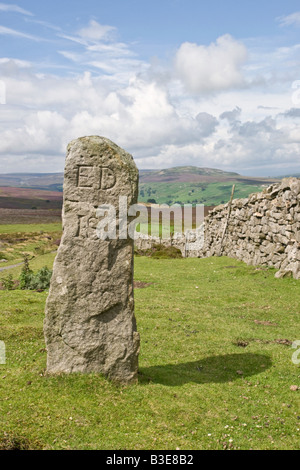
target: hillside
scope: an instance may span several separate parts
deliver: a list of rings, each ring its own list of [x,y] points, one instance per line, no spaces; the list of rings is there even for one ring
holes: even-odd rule
[[[290,174],[283,175],[277,178],[281,179],[285,178],[292,177],[300,178],[300,173],[288,173]]]
[[[267,178],[249,177],[242,176],[237,173],[208,168],[201,168],[191,166],[179,167],[162,170],[140,170],[139,202],[155,202],[159,204],[165,203],[170,205],[175,203],[190,204],[203,204],[207,206],[211,206],[224,203],[229,200],[233,184],[236,184],[235,195],[236,198],[243,198],[254,192],[260,192],[265,187],[280,180],[275,178],[271,179]]]
[[[61,218],[61,213],[63,197],[62,192],[57,191],[34,188],[30,188],[7,186],[0,187],[0,224],[23,223],[40,223],[59,222]]]
[[[194,182],[199,181],[203,182],[206,181],[208,182],[222,180],[225,178],[235,178],[241,176],[237,173],[231,172],[226,172],[222,170],[217,169],[205,168],[201,168],[193,166],[181,166],[172,168],[159,170],[140,170],[140,182],[146,183],[147,182],[190,182],[188,181]]]
[[[165,203],[170,205],[175,203],[188,204],[203,204],[207,206],[212,206],[227,202],[230,197],[232,185],[236,185],[235,198],[243,198],[254,192],[259,192],[266,186],[279,181],[279,179],[248,177],[242,176],[234,172],[226,172],[218,169],[206,168],[201,168],[193,166],[182,166],[160,170],[140,170],[139,202],[149,202],[161,204]],[[0,208],[10,208],[29,209],[33,208],[44,209],[56,209],[60,207],[62,198],[63,173],[49,173],[45,174],[33,173],[24,174],[19,173],[0,175]],[[4,188],[12,188],[10,193],[3,193]],[[18,188],[23,188],[22,195]],[[48,194],[53,191],[53,198]],[[35,190],[41,190],[38,195]]]
[[[4,186],[15,187],[32,188],[45,189],[55,191],[62,191],[63,179],[63,173],[13,173],[11,174],[0,174],[0,187]]]
[[[62,205],[62,193],[57,191],[34,189],[27,188],[9,187],[0,187],[0,207],[8,209],[42,209],[46,210],[61,209]]]

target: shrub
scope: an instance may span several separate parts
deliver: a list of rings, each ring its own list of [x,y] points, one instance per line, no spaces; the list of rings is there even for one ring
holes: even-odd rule
[[[45,266],[35,273],[30,269],[29,264],[29,260],[28,255],[24,255],[24,264],[21,273],[19,277],[19,286],[21,289],[38,290],[42,291],[48,289],[50,285],[51,275],[52,277],[52,272],[49,268]]]
[[[168,246],[168,247],[157,245],[154,249],[151,255],[151,257],[155,258],[166,259],[170,259],[182,258],[182,255],[181,250],[172,246]]]
[[[138,250],[140,249],[135,248],[135,255],[140,256],[147,256],[152,258],[169,259],[182,258],[182,255],[181,250],[175,247],[171,246],[166,246],[158,244],[154,244],[151,248],[143,250]]]
[[[52,274],[52,271],[46,266],[45,266],[39,270],[36,274],[33,274],[30,284],[29,289],[34,290],[45,290],[49,288],[50,286],[50,282]]]
[[[1,280],[2,284],[5,290],[13,290],[15,284],[14,283],[13,277],[12,274],[9,274],[9,275]]]

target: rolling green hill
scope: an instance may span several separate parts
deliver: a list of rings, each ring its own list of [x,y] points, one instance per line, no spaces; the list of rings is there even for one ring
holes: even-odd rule
[[[248,177],[242,176],[234,172],[226,172],[218,169],[202,168],[191,166],[182,166],[160,170],[140,170],[139,201],[145,203],[149,202],[161,204],[165,203],[171,205],[175,203],[190,204],[203,204],[206,206],[212,206],[224,203],[228,201],[231,193],[232,185],[236,183],[235,198],[243,198],[249,196],[249,194],[260,191],[265,187],[280,180],[278,179]],[[41,174],[15,174],[0,175],[0,187],[8,187],[34,189],[53,191],[62,191],[63,173]],[[31,200],[29,207],[37,206]],[[10,207],[12,207],[10,200]]]
[[[252,193],[261,191],[266,187],[279,180],[277,179],[246,177],[239,175],[238,173],[228,172],[216,169],[202,168],[188,166],[186,167],[179,167],[162,170],[140,170],[139,202],[149,202],[161,204],[165,203],[170,205],[175,203],[190,204],[203,204],[207,206],[211,206],[226,203],[230,197],[233,183],[236,185],[235,192],[235,198],[243,198],[247,197]]]

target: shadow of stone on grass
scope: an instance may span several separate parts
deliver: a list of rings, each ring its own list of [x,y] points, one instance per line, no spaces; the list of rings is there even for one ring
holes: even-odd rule
[[[154,383],[158,383],[169,386],[177,386],[189,383],[205,384],[208,383],[225,383],[234,381],[241,378],[245,378],[257,375],[271,367],[272,363],[270,356],[258,354],[245,353],[243,354],[230,354],[206,357],[197,361],[175,364],[169,364],[146,367],[140,367],[139,372],[139,381],[141,384]]]

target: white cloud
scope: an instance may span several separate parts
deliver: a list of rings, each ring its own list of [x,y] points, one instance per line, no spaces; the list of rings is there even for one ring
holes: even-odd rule
[[[51,30],[56,31],[61,31],[61,28],[46,21],[29,18],[28,17],[23,19],[28,23],[40,25]]]
[[[24,38],[36,41],[40,41],[42,39],[33,35],[25,33],[9,28],[2,26],[0,26],[0,34],[4,35],[13,36],[17,37]]]
[[[75,35],[72,35],[60,32],[58,35],[60,37],[79,44],[85,46],[87,51],[93,52],[110,53],[118,54],[122,53],[128,54],[129,50],[128,45],[124,43],[120,43],[115,40],[116,33],[117,29],[115,27],[108,25],[103,25],[94,20],[91,20],[88,26],[79,30]]]
[[[262,167],[269,167],[269,175],[276,174],[275,169],[299,164],[298,157],[300,149],[299,142],[299,138],[295,138],[294,131],[296,127],[295,123],[290,126],[281,125],[280,119],[276,118],[267,117],[260,121],[255,121],[237,122],[233,123],[229,131],[227,139],[219,139],[214,145],[214,150],[219,159],[223,158],[225,162],[233,167],[247,169]]]
[[[0,64],[13,64],[11,65],[16,66],[19,68],[27,68],[31,67],[31,63],[30,62],[18,59],[15,59],[3,57],[1,58],[0,59]]]
[[[139,162],[144,168],[156,167],[161,168],[168,166],[183,164],[203,167],[220,168],[227,170],[233,170],[243,174],[253,175],[257,174],[274,176],[282,174],[282,169],[299,167],[299,161],[298,157],[300,149],[299,129],[293,128],[283,128],[274,120],[267,118],[260,122],[247,122],[232,126],[226,134],[221,127],[218,135],[212,135],[209,139],[189,142],[179,145],[167,145],[160,148],[156,155],[143,156]]]
[[[70,140],[83,135],[97,134],[107,136],[137,156],[149,153],[149,149],[159,152],[166,145],[181,145],[190,141],[203,141],[214,132],[217,125],[217,119],[208,113],[200,112],[195,116],[190,115],[183,117],[178,114],[175,106],[171,103],[167,88],[156,83],[138,78],[132,79],[125,87],[118,85],[115,90],[110,81],[105,81],[101,77],[96,78],[87,72],[79,78],[57,78],[53,76],[36,76],[30,68],[25,73],[23,67],[19,76],[14,68],[20,68],[23,64],[15,63],[13,68],[0,61],[0,72],[2,67],[6,74],[7,98],[6,112],[15,110],[15,122],[8,120],[0,133],[0,155],[37,155],[37,159],[42,154],[60,154],[61,167],[57,171],[62,169],[66,145]],[[5,163],[5,170],[9,167]]]
[[[240,86],[244,84],[244,78],[241,69],[247,58],[247,51],[244,45],[229,35],[225,35],[218,38],[215,43],[205,46],[187,42],[182,44],[177,52],[175,60],[175,69],[178,76],[189,91],[193,93],[199,93],[224,90]]]
[[[87,44],[87,42],[81,38],[79,37],[69,35],[61,33],[60,32],[57,36],[82,45],[86,46]]]
[[[11,12],[21,13],[21,14],[29,16],[34,16],[32,13],[16,5],[12,4],[8,4],[0,3],[0,11]]]
[[[288,119],[288,117],[295,118],[300,118],[300,108],[292,108],[283,113],[283,116],[287,117]]]
[[[59,57],[69,74],[49,74],[35,64],[17,59],[0,58],[0,77],[6,84],[7,105],[0,107],[0,172],[14,171],[16,167],[21,171],[63,171],[66,146],[69,141],[80,136],[96,134],[106,136],[133,154],[140,168],[167,167],[186,164],[235,170],[241,173],[262,166],[270,169],[270,175],[277,166],[298,162],[300,152],[298,111],[293,109],[292,97],[293,93],[291,77],[297,68],[293,65],[292,70],[278,78],[273,71],[281,65],[296,61],[297,46],[286,50],[273,49],[262,57],[255,46],[255,55],[251,54],[251,72],[244,65],[247,58],[247,48],[227,34],[208,47],[184,42],[174,57],[176,76],[173,66],[155,61],[150,64],[138,56],[131,45],[117,40],[115,28],[92,22],[80,31],[54,35],[66,40],[60,46]],[[263,78],[258,80],[257,69]]]
[[[54,152],[56,153],[61,152],[60,144],[62,135],[61,134],[65,129],[67,122],[63,116],[56,112],[46,111],[37,111],[27,115],[22,126],[15,129],[6,129],[1,135],[2,139],[0,145],[0,153],[10,153],[23,155],[27,153],[44,153],[48,154]]]
[[[58,36],[74,43],[83,46],[75,52],[73,47],[71,51],[67,50],[67,46],[64,50],[60,50],[57,52],[73,62],[78,66],[99,69],[96,71],[108,75],[112,81],[117,81],[124,84],[138,73],[140,73],[149,68],[149,65],[138,58],[136,54],[127,43],[116,41],[116,28],[108,25],[102,25],[94,20],[91,20],[87,28],[83,28],[75,35],[71,35],[59,32]]]
[[[129,49],[127,44],[121,43],[115,42],[117,43],[106,44],[100,43],[93,45],[88,45],[87,50],[91,52],[102,53],[106,53],[107,55],[114,56],[131,56],[136,55]]]
[[[218,126],[218,122],[217,118],[210,114],[206,112],[200,112],[195,118],[198,124],[198,128],[197,131],[198,135],[202,137],[207,137],[213,134]]]
[[[296,12],[293,12],[295,13],[285,16],[283,16],[276,19],[280,22],[280,26],[289,26],[293,25],[300,26],[300,11]]]
[[[112,26],[99,24],[96,20],[91,20],[88,27],[80,29],[78,33],[79,36],[85,39],[92,41],[107,40],[111,40],[114,35],[116,31],[116,28]]]
[[[223,112],[220,116],[220,119],[226,119],[231,123],[237,121],[241,114],[241,108],[237,107],[235,109],[231,111],[227,111]]]
[[[271,168],[264,170],[269,174],[278,173],[277,168],[297,162],[300,153],[299,128],[292,112],[285,109],[286,98],[263,95],[250,90],[222,92],[218,100],[209,96],[199,102],[188,95],[170,96],[168,83],[155,81],[146,76],[133,78],[125,85],[86,72],[80,76],[64,78],[51,75],[36,75],[31,67],[19,62],[0,60],[0,76],[4,76],[7,88],[7,105],[0,109],[2,128],[0,132],[0,172],[15,170],[16,164],[20,171],[63,171],[65,150],[69,141],[80,136],[96,134],[106,136],[134,155],[140,168],[163,167],[186,164],[235,170],[241,173],[263,166]],[[257,109],[262,95],[266,106]],[[268,105],[272,102],[274,110],[270,110]],[[240,105],[232,108],[234,102]]]

